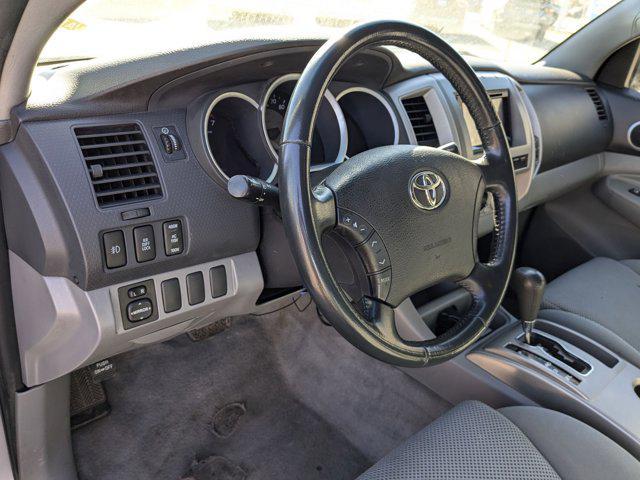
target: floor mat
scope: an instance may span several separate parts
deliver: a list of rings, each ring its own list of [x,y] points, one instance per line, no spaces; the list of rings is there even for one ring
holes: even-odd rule
[[[238,318],[230,329],[201,342],[193,342],[186,336],[125,354],[117,358],[118,375],[105,383],[113,411],[108,416],[73,433],[73,442],[80,478],[85,480],[206,478],[207,472],[214,472],[211,478],[284,479],[353,479],[390,449],[448,409],[450,405],[400,371],[369,358],[344,341],[333,329],[322,324],[311,307],[302,313],[295,306],[269,316]],[[232,472],[221,477],[219,472]]]

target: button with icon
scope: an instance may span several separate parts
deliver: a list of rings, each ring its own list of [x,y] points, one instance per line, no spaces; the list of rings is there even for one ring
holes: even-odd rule
[[[358,251],[365,265],[367,272],[370,273],[381,271],[387,269],[390,265],[390,261],[388,253],[379,234],[375,232],[367,240],[367,241],[357,248]]]
[[[338,210],[338,229],[348,240],[354,246],[361,244],[370,236],[373,231],[371,225],[358,215],[346,210]]]
[[[383,301],[386,301],[391,288],[392,272],[390,268],[386,270],[369,276],[369,279],[371,290],[373,297],[377,298]]]
[[[125,266],[127,260],[125,243],[123,231],[119,230],[104,233],[103,238],[103,243],[106,267],[110,269]]]
[[[184,248],[184,241],[181,220],[173,220],[164,223],[163,226],[165,253],[168,256],[176,255],[182,253]]]
[[[154,236],[153,226],[147,224],[146,226],[138,227],[133,230],[134,238],[135,252],[137,261],[141,263],[155,259],[156,255],[155,239]]]

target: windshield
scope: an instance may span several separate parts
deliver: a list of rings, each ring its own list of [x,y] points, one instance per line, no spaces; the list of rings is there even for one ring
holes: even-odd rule
[[[334,31],[362,21],[377,19],[401,19],[420,24],[440,34],[462,53],[496,61],[532,63],[576,31],[619,1],[616,0],[278,0],[89,0],[78,8],[55,32],[41,54],[39,63],[44,63],[100,57],[144,56],[152,53],[212,43],[231,38],[264,37],[282,34],[326,37]]]

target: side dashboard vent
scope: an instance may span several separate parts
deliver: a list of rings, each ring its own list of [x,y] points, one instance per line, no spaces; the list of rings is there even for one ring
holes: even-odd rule
[[[137,124],[77,127],[74,131],[89,173],[99,207],[107,207],[162,197],[161,185],[154,161],[143,133]]]
[[[595,88],[587,88],[585,89],[592,101],[596,109],[597,115],[600,120],[607,120],[608,118],[607,111],[605,106],[599,94]]]
[[[418,144],[422,146],[439,147],[439,141],[434,123],[426,102],[423,96],[416,96],[402,99],[402,103],[407,113],[417,140]]]

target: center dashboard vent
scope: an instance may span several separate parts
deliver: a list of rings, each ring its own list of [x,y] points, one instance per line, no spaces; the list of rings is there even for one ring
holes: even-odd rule
[[[402,103],[411,123],[418,144],[422,146],[439,147],[439,142],[434,122],[424,97],[421,95],[414,97],[406,98],[402,99]]]
[[[99,207],[107,207],[160,198],[163,193],[154,161],[143,133],[138,124],[124,124],[86,127],[76,127],[74,131],[88,170]]]
[[[597,115],[600,120],[607,120],[608,118],[607,111],[605,106],[598,92],[595,88],[586,88],[585,90],[591,99],[596,109]]]

